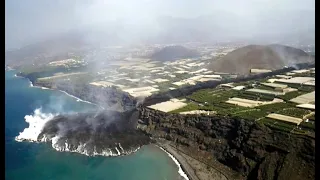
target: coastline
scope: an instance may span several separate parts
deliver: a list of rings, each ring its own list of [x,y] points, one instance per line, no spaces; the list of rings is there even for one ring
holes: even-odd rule
[[[173,144],[172,146],[169,141],[159,142],[159,141],[154,145],[156,146],[163,151],[168,154],[168,155],[175,163],[178,167],[179,168],[178,173],[186,180],[210,180],[214,179],[219,180],[228,180],[229,178],[223,173],[219,171],[214,168],[209,168],[208,165],[207,165],[202,162],[187,155],[182,152],[179,151],[179,149],[175,148]]]
[[[184,157],[180,155],[177,151],[168,144],[162,143],[157,143],[156,146],[158,147],[166,153],[167,153],[170,158],[175,162],[179,169],[178,173],[185,179],[188,180],[200,180],[196,174],[195,173],[193,169],[189,164]]]
[[[106,109],[101,106],[92,102],[86,101],[79,98],[66,92],[62,90],[56,89],[54,89],[46,88],[52,90],[57,90],[73,98],[75,98],[79,103],[79,101],[83,102],[97,106],[102,109],[104,109],[102,110]]]
[[[31,81],[29,78],[21,76],[19,76],[16,74],[15,73],[14,77],[23,78],[27,79],[30,83],[30,87],[40,88],[44,90],[50,90],[54,91],[56,90],[61,92],[67,95],[68,96],[69,96],[76,99],[79,103],[80,101],[82,102],[94,105],[98,107],[103,110],[106,109],[101,106],[92,102],[87,101],[80,99],[80,98],[70,94],[62,90],[57,89],[53,89],[41,86],[35,86]]]
[[[178,167],[178,172],[183,179],[188,180],[198,180],[200,179],[196,176],[194,171],[183,156],[182,156],[173,148],[168,144],[160,143],[162,144],[158,143],[154,145],[156,146],[167,154],[173,161]],[[103,109],[105,109],[97,104],[87,101],[81,99],[62,90],[57,89],[53,89],[41,86],[36,86],[31,82],[29,78],[21,76],[18,76],[16,73],[14,76],[19,78],[23,78],[27,79],[30,83],[30,87],[40,88],[46,90],[53,90],[51,91],[57,90],[73,98],[74,98],[78,101],[80,101],[98,106],[99,108]]]

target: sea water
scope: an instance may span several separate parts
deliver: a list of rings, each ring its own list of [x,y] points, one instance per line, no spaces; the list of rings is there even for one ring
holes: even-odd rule
[[[82,102],[61,92],[50,90],[32,87],[27,79],[14,76],[16,71],[6,71],[5,76],[5,179],[10,180],[113,180],[160,180],[183,179],[178,172],[178,167],[166,153],[154,146],[144,146],[134,153],[126,156],[118,157],[104,157],[102,156],[90,157],[76,153],[66,152],[59,152],[52,148],[51,144],[46,143],[24,142],[19,142],[14,139],[30,125],[27,121],[32,121],[35,113],[52,114],[79,112],[84,112],[98,109],[98,107],[92,104]]]

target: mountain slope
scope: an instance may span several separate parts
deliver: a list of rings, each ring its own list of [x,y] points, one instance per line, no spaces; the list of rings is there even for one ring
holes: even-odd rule
[[[47,40],[31,44],[22,48],[9,51],[5,51],[5,60],[7,65],[13,66],[17,66],[35,63],[35,64],[48,62],[55,59],[64,58],[68,58],[69,54],[83,51],[87,46],[85,42],[82,38],[80,34],[76,33],[71,34],[65,34],[60,36],[54,37]]]
[[[314,58],[310,57],[307,53],[302,50],[287,46],[280,45],[276,44],[264,46],[260,45],[249,45],[235,50],[229,53],[225,56],[211,63],[208,68],[209,69],[214,71],[231,73],[235,73],[243,75],[249,74],[250,69],[254,68],[263,69],[269,69],[273,70],[282,68],[285,66],[291,66],[298,63],[313,62]]]

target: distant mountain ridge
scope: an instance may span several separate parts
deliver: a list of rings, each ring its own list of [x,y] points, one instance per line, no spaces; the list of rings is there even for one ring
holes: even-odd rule
[[[301,63],[313,62],[315,58],[303,51],[303,50],[287,46],[276,44],[269,45],[250,45],[243,47],[237,49],[229,53],[223,57],[212,62],[208,67],[208,69],[219,72],[234,73],[244,75],[249,74],[251,69],[255,68],[260,69],[268,69],[272,70],[284,68],[282,67],[287,66],[293,66],[294,64]]]
[[[193,50],[186,48],[185,47],[176,45],[177,46],[167,46],[153,53],[150,57],[152,60],[159,61],[172,61],[183,58],[195,58],[200,56],[200,53],[195,50]]]
[[[42,63],[61,58],[68,58],[70,54],[77,52],[83,51],[87,45],[84,41],[79,34],[74,33],[73,35],[71,33],[56,37],[50,39],[25,46],[19,49],[10,50],[5,52],[5,61],[7,65],[16,66],[35,63]]]

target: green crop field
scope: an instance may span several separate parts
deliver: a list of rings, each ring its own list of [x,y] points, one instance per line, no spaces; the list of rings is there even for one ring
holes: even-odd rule
[[[259,109],[251,109],[247,111],[242,111],[236,112],[232,114],[231,113],[232,117],[236,117],[248,120],[256,120],[263,117],[267,115],[267,113],[263,111],[262,111]]]
[[[171,113],[177,113],[189,111],[196,110],[197,110],[201,107],[197,104],[195,103],[188,103],[187,106],[182,107],[182,108],[171,111]]]
[[[310,122],[303,122],[301,123],[300,123],[299,127],[303,128],[304,129],[311,130],[315,130],[315,124]]]
[[[293,98],[309,92],[314,91],[314,87],[310,86],[293,85],[293,87],[298,89],[298,91],[290,92],[284,95],[277,96],[273,95],[268,95],[254,92],[250,92],[243,90],[238,91],[230,89],[217,88],[211,89],[202,89],[186,97],[187,100],[192,101],[187,106],[171,112],[177,113],[185,111],[200,110],[215,111],[219,115],[232,117],[252,121],[259,120],[258,123],[261,123],[275,130],[301,134],[307,134],[307,132],[314,129],[314,123],[301,123],[298,127],[294,124],[268,118],[266,116],[271,113],[275,113],[300,118],[310,113],[310,111],[305,109],[297,108],[295,103],[288,101]],[[233,97],[244,98],[244,99],[264,101],[271,101],[275,98],[282,98],[285,102],[263,105],[253,108],[249,108],[225,103],[228,99]],[[246,82],[234,83],[233,86],[241,85],[250,86],[258,81],[250,81]],[[273,88],[262,85],[258,85],[258,88],[269,90],[273,90]],[[259,80],[259,82],[266,82],[267,78]],[[310,119],[315,119],[313,115]]]
[[[282,131],[289,132],[296,128],[296,125],[291,124],[287,123],[286,123],[272,119],[268,118],[263,118],[265,119],[260,120],[260,122],[273,129]]]
[[[306,94],[304,92],[298,91],[292,91],[294,92],[289,92],[284,95],[279,95],[278,97],[286,101],[288,101],[303,94]]]
[[[297,89],[299,90],[299,91],[308,93],[314,91],[315,91],[315,87],[313,86],[303,86]]]
[[[308,110],[303,109],[299,108],[292,107],[290,108],[286,108],[278,111],[277,113],[280,114],[294,117],[301,118],[306,115],[310,113],[310,111]]]
[[[271,95],[270,93],[270,95],[258,93],[256,92],[244,91],[240,91],[239,93],[239,97],[243,97],[244,98],[248,97],[248,99],[256,100],[265,101],[272,101],[275,97],[275,95]]]
[[[234,90],[229,90],[225,91],[220,89],[220,90],[205,89],[196,92],[189,96],[186,97],[188,98],[195,101],[204,103],[206,102],[209,104],[218,104],[226,101],[230,98],[235,97],[239,94],[239,92]]]

